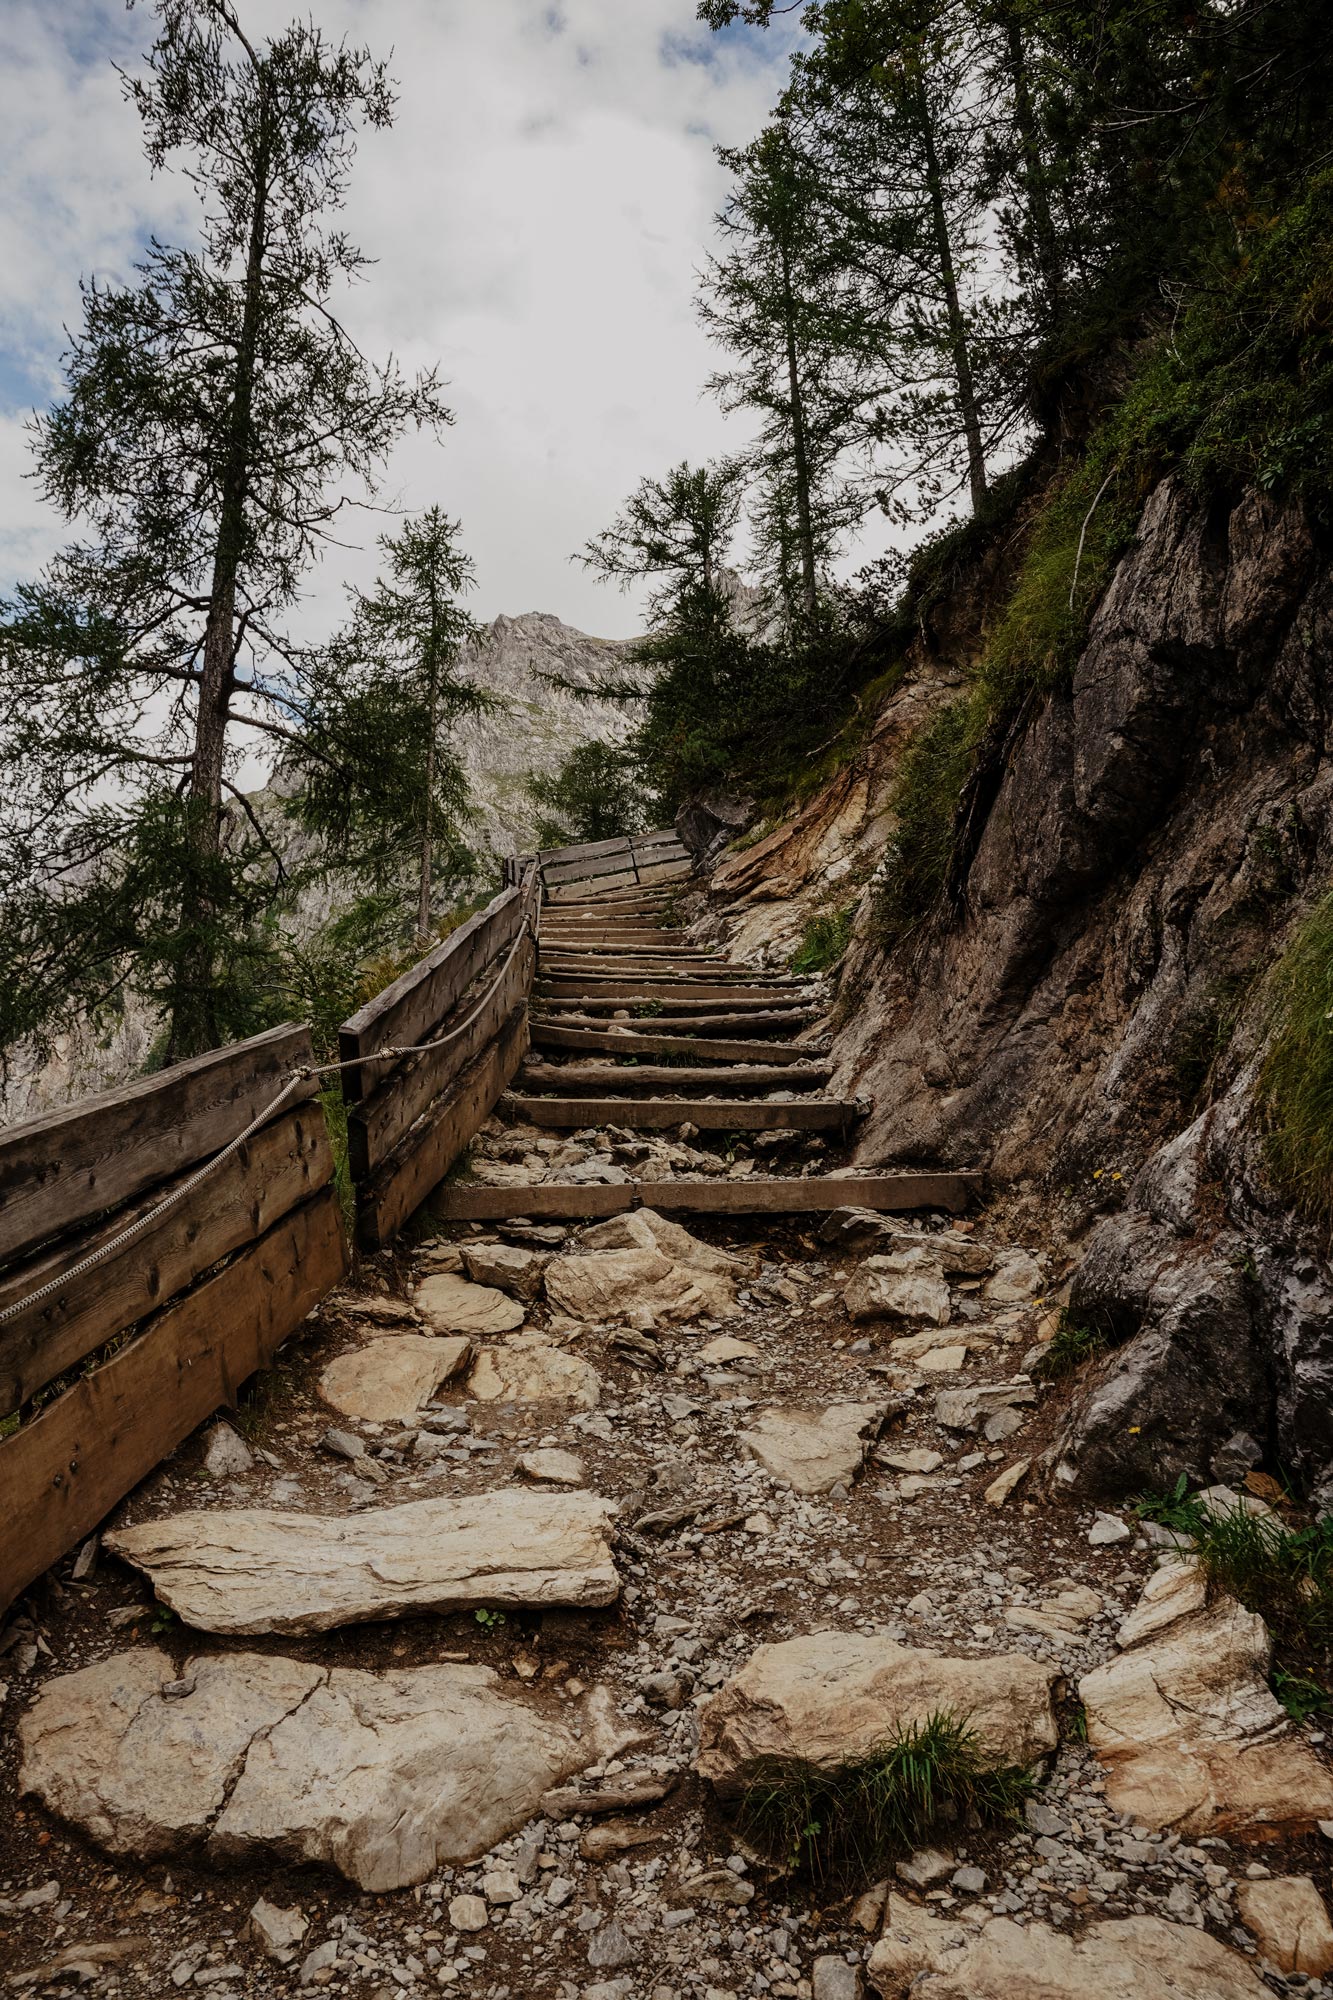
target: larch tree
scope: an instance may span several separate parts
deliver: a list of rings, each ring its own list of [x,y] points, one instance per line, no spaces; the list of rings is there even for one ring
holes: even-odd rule
[[[112,1006],[128,984],[167,1015],[166,1058],[173,1061],[251,1027],[278,857],[235,782],[238,745],[269,741],[317,758],[308,725],[308,660],[285,629],[308,570],[344,507],[374,484],[404,426],[448,423],[433,373],[407,380],[393,360],[370,362],[335,315],[335,293],[367,264],[339,223],[358,127],[390,124],[394,95],[383,64],[343,41],[332,45],[312,22],[296,22],[266,42],[251,40],[230,0],[157,0],[157,33],[143,73],[123,79],[152,171],[180,171],[200,201],[198,241],[174,248],[153,239],[128,284],[87,283],[65,365],[67,396],[32,427],[39,487],[81,537],[0,609],[0,732],[13,781],[0,808],[0,888],[8,908],[0,1045],[43,1034],[51,1020]]]
[[[310,719],[314,757],[288,809],[320,838],[325,859],[391,891],[411,879],[416,944],[423,949],[431,937],[434,890],[442,876],[455,888],[474,868],[465,833],[470,811],[465,770],[450,737],[457,720],[495,708],[497,700],[459,668],[460,653],[477,628],[460,600],[475,582],[474,564],[458,545],[459,526],[436,505],[379,541],[386,571],[369,592],[354,592],[351,618],[317,670]]]

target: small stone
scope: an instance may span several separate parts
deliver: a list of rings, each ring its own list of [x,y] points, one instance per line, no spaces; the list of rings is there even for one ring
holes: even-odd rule
[[[335,1427],[331,1427],[321,1436],[320,1445],[330,1454],[351,1461],[359,1460],[365,1456],[366,1448],[361,1439],[350,1433]]]
[[[943,1851],[928,1848],[917,1851],[906,1860],[898,1863],[896,1871],[899,1877],[913,1887],[924,1889],[943,1881],[951,1876],[956,1866],[955,1858]]]
[[[300,1968],[299,1981],[302,1985],[322,1982],[321,1975],[330,1974],[338,1961],[338,1950],[336,1940],[328,1939],[309,1953]]]
[[[527,1453],[518,1459],[516,1469],[521,1475],[542,1482],[581,1487],[587,1481],[584,1462],[571,1452],[547,1447]]]
[[[971,1865],[966,1865],[956,1869],[950,1879],[951,1885],[961,1893],[972,1896],[978,1896],[984,1893],[987,1885],[987,1878],[985,1872],[979,1868]]]
[[[633,1963],[638,1957],[638,1948],[629,1938],[615,1919],[601,1925],[594,1935],[588,1949],[588,1965],[594,1969],[613,1970]]]
[[[507,1905],[518,1901],[522,1894],[522,1887],[513,1868],[504,1867],[490,1871],[483,1875],[481,1882],[481,1890],[488,1904]]]
[[[986,1488],[983,1496],[987,1504],[994,1508],[1001,1508],[1030,1469],[1030,1459],[1017,1460],[999,1474]]]
[[[863,1989],[860,1968],[845,1958],[829,1954],[818,1957],[811,1966],[811,1984],[812,2000],[861,2000]]]
[[[204,1456],[204,1470],[213,1478],[224,1478],[243,1475],[254,1467],[254,1455],[244,1441],[228,1424],[219,1422],[212,1427],[206,1436]]]
[[[247,1922],[248,1935],[270,1957],[281,1963],[289,1962],[308,1931],[309,1923],[300,1907],[282,1908],[260,1897],[250,1910]]]
[[[1131,1529],[1120,1517],[1098,1512],[1087,1538],[1092,1547],[1103,1547],[1118,1544],[1130,1539]]]
[[[1282,1971],[1318,1978],[1333,1970],[1333,1930],[1325,1904],[1313,1880],[1307,1876],[1284,1876],[1265,1881],[1248,1881],[1237,1884],[1236,1901],[1241,1921],[1251,1930],[1264,1956]]]
[[[486,1929],[489,1921],[487,1906],[482,1897],[474,1894],[462,1894],[451,1899],[448,1906],[449,1919],[455,1930],[466,1933],[473,1933]]]

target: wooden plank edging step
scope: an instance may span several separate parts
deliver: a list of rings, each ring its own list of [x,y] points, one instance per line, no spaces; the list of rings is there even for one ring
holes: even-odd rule
[[[760,1091],[770,1089],[819,1090],[832,1073],[828,1062],[812,1063],[807,1066],[757,1064],[716,1069],[644,1065],[591,1064],[582,1066],[529,1063],[522,1069],[516,1082],[524,1093],[552,1092],[594,1095],[642,1089]]]
[[[701,1214],[779,1214],[824,1213],[848,1205],[880,1212],[904,1212],[929,1208],[959,1214],[984,1192],[985,1176],[978,1171],[944,1171],[878,1175],[700,1181],[642,1181],[612,1186],[579,1186],[548,1183],[525,1187],[486,1187],[463,1183],[446,1183],[437,1190],[429,1206],[441,1220],[482,1221],[598,1218],[640,1207]]]
[[[699,1130],[745,1131],[847,1129],[863,1115],[860,1106],[843,1101],[810,1099],[758,1102],[727,1100],[535,1097],[512,1093],[499,1104],[498,1113],[541,1127],[580,1130],[615,1124],[631,1130],[668,1129],[690,1122]]]
[[[636,1054],[655,1056],[680,1055],[696,1061],[735,1062],[803,1061],[822,1056],[822,1049],[797,1043],[776,1043],[759,1040],[727,1039],[638,1032],[619,1027],[611,1029],[569,1027],[535,1019],[531,1028],[531,1042],[537,1048],[580,1053]]]

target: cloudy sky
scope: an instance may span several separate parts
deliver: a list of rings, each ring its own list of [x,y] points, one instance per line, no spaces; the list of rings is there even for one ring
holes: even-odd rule
[[[393,349],[409,368],[440,361],[457,422],[440,446],[409,439],[396,456],[385,493],[409,510],[437,501],[459,517],[478,567],[477,616],[545,609],[589,631],[617,637],[637,630],[636,606],[568,561],[571,552],[604,524],[642,474],[724,449],[737,439],[700,389],[713,361],[691,313],[695,280],[724,185],[711,148],[751,137],[782,84],[790,31],[707,33],[694,20],[694,0],[300,0],[332,35],[346,33],[391,57],[401,96],[394,129],[362,138],[348,210],[349,229],[378,267],[347,302],[346,318],[372,354]],[[77,323],[79,276],[124,277],[148,233],[179,241],[194,227],[192,196],[179,177],[150,180],[112,63],[134,67],[151,38],[153,15],[144,0],[127,13],[121,0],[5,0],[0,9],[0,101],[7,166],[0,238],[0,589],[33,572],[66,532],[26,479],[25,419],[59,393],[62,326]],[[335,553],[313,585],[306,620],[336,622],[344,580],[367,581],[374,553]],[[252,35],[280,28],[297,0],[238,0]],[[368,545],[382,523],[363,515],[356,535]]]

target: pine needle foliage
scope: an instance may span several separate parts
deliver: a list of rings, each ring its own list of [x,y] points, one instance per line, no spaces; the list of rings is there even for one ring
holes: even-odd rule
[[[977,1737],[963,1719],[939,1710],[920,1722],[904,1725],[863,1758],[830,1769],[799,1759],[758,1759],[744,1774],[745,1790],[738,1817],[742,1832],[788,1873],[805,1877],[821,1888],[850,1891],[882,1875],[894,1857],[914,1848],[940,1824],[975,1814],[985,1822],[1015,1821],[1032,1789],[1032,1774],[1018,1768],[988,1769]]]

